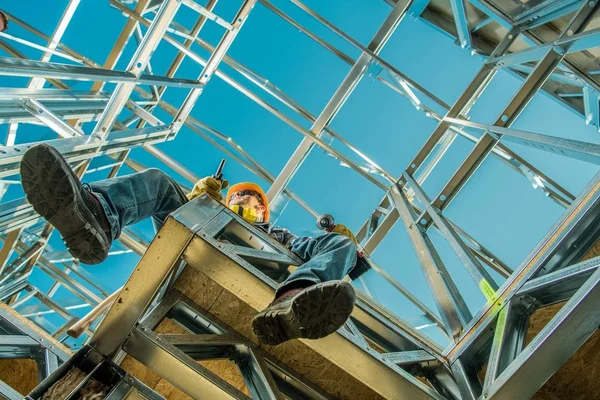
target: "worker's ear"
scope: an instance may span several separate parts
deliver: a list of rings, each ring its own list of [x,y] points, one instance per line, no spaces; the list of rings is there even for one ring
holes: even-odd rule
[[[260,204],[258,205],[257,205],[254,207],[258,210],[262,211],[262,212],[266,211],[266,207],[264,205]]]

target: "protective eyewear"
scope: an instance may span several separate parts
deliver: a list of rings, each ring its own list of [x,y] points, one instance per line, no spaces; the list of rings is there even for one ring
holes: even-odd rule
[[[236,196],[244,196],[249,195],[253,196],[262,204],[263,202],[261,197],[257,192],[250,190],[243,190],[236,192],[231,195],[230,200],[234,198]]]

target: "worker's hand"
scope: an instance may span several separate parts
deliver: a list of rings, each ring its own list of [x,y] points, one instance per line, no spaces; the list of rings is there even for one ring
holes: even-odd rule
[[[229,185],[227,180],[220,181],[210,176],[201,179],[195,184],[191,192],[186,195],[189,200],[191,200],[199,196],[204,193],[206,193],[214,199],[220,202],[222,201],[223,197],[220,192],[221,190],[226,189]]]
[[[352,240],[354,244],[358,247],[358,242],[355,236],[350,229],[345,226],[345,225],[338,223],[338,225],[337,223],[332,231],[333,232],[346,236]]]

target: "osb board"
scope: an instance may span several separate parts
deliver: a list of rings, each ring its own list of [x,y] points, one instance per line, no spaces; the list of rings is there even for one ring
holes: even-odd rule
[[[36,362],[30,359],[0,359],[0,380],[6,383],[20,393],[26,395],[38,385],[38,375]],[[52,343],[52,345],[64,351],[68,354],[73,354],[69,349],[57,341],[30,321],[14,311],[14,310],[3,303],[0,303],[0,308],[10,313],[29,327],[43,336],[47,343]]]
[[[122,361],[121,367],[126,371],[137,378],[169,400],[178,399],[192,399],[145,366],[129,356]],[[209,360],[207,361],[199,361],[200,364],[214,373],[222,379],[250,397],[250,395],[243,379],[236,365],[232,362],[228,360]],[[169,319],[164,319],[154,331],[158,334],[185,334],[190,333]]]
[[[344,399],[382,399],[382,397],[356,379],[345,371],[330,362],[318,353],[297,340],[293,340],[278,346],[259,345],[277,359],[326,392],[337,398]],[[251,320],[257,312],[241,301],[232,293],[222,288],[216,283],[192,267],[187,267],[179,278],[175,285],[176,289],[191,299],[202,308],[209,312],[213,317],[231,327],[254,343],[259,344],[251,329]]]
[[[49,342],[51,342],[54,347],[59,349],[69,354],[74,353],[68,348],[53,338],[46,332],[29,320],[21,315],[5,304],[0,302],[0,307],[5,311],[10,313],[25,324],[29,326],[33,330],[37,332],[41,335]]]
[[[35,361],[30,359],[0,359],[0,380],[7,384],[21,394],[26,395],[38,385],[38,378],[37,365]]]
[[[545,384],[532,399],[537,400],[593,400],[600,399],[600,392],[597,387],[597,380],[600,376],[600,359],[598,355],[600,351],[600,336],[597,330],[591,337]],[[539,309],[530,317],[527,342],[530,342],[535,336],[552,318],[564,304],[564,302]],[[600,255],[600,240],[590,250],[581,260],[586,260]]]

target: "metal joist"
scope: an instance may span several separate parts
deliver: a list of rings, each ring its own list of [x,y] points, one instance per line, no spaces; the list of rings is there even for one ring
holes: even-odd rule
[[[175,0],[165,0],[162,4],[154,20],[130,61],[126,72],[131,75],[137,80],[142,74],[149,62],[152,54],[165,33],[167,28],[174,17],[181,3]],[[104,141],[107,138],[119,114],[129,98],[134,89],[136,82],[132,83],[120,83],[111,95],[111,97],[92,133],[92,137],[97,137]],[[203,86],[203,84],[195,81],[192,87]],[[167,78],[168,81],[174,78]]]
[[[365,53],[363,53],[356,62],[310,129],[310,134],[319,137],[324,129],[328,126],[363,77],[365,72],[371,61],[371,56]],[[279,196],[293,177],[310,152],[313,146],[313,142],[307,138],[304,138],[275,180],[267,192],[267,196],[271,202]],[[381,51],[404,16],[408,8],[410,2],[399,1],[384,22],[369,44],[368,48],[376,54]]]
[[[402,190],[397,186],[391,191],[397,209],[408,233],[432,293],[448,334],[452,337],[458,337],[472,318],[471,314],[463,298],[432,244],[424,231],[415,220],[414,212]]]
[[[592,275],[539,333],[490,385],[484,392],[484,397],[498,400],[530,397],[554,374],[597,329],[600,324],[600,311],[597,306],[600,296],[600,271],[596,270]]]
[[[556,67],[565,57],[564,52],[559,52],[552,49],[546,55],[537,65],[535,69],[523,83],[518,91],[494,123],[494,125],[507,128],[514,123],[519,115],[548,78]],[[473,149],[436,198],[433,205],[443,211],[462,188],[471,176],[495,146],[499,140],[488,134],[484,134]],[[582,32],[592,19],[599,7],[598,2],[584,2],[578,13],[562,31],[560,38]],[[562,48],[567,51],[569,43]]]

